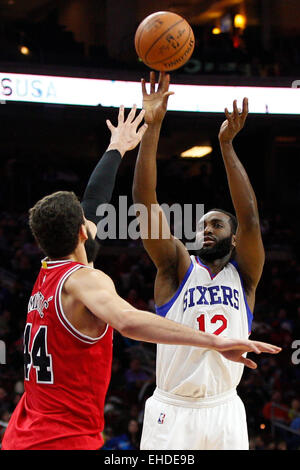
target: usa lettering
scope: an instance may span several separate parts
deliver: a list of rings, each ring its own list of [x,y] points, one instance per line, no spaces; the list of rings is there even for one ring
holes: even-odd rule
[[[215,305],[220,304],[233,307],[237,310],[239,309],[239,292],[235,289],[230,288],[232,287],[220,285],[222,286],[210,286],[212,287],[198,286],[192,287],[187,290],[184,295],[184,302],[183,309],[184,313],[187,308],[202,305]]]
[[[3,77],[0,82],[0,95],[6,96],[8,97],[13,95],[19,98],[52,98],[56,97],[56,91],[53,83],[45,80],[41,81],[42,80],[35,79],[31,80],[22,78],[20,79],[12,79],[7,77]]]
[[[28,313],[32,311],[37,310],[42,319],[44,316],[44,310],[49,308],[49,302],[53,299],[53,295],[46,300],[41,292],[37,292],[37,293],[30,297],[30,299],[28,305]]]

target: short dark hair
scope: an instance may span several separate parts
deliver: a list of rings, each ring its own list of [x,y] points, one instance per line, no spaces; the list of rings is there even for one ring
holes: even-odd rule
[[[63,191],[58,191],[39,200],[29,211],[29,226],[37,242],[44,253],[51,258],[60,258],[70,255],[75,249],[78,243],[78,238],[80,226],[85,223],[83,211],[77,196],[73,192]]]
[[[235,234],[237,230],[238,224],[236,216],[229,212],[222,209],[217,208],[213,208],[208,211],[209,212],[215,211],[223,213],[228,216],[229,216],[230,220],[231,229],[233,234]]]

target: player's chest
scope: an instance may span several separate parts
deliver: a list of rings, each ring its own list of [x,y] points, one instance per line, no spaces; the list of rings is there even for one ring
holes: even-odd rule
[[[225,276],[218,276],[214,279],[207,279],[203,275],[193,277],[183,291],[180,301],[181,321],[185,324],[199,330],[218,335],[222,333],[226,334],[231,330],[235,331],[239,326],[242,319],[241,311],[243,307],[243,293],[239,281],[231,278],[229,283]]]

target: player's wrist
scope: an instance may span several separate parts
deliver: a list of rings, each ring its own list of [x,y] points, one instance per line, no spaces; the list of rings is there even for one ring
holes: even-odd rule
[[[219,137],[219,141],[221,145],[226,145],[231,146],[233,142],[233,138],[222,138],[220,135]]]
[[[164,119],[159,119],[161,120],[157,120],[149,122],[145,121],[148,126],[147,132],[149,132],[149,130],[153,132],[154,131],[159,132],[161,128],[163,120]]]
[[[226,146],[232,146],[235,135],[233,136],[224,136],[221,134],[219,134],[218,137],[220,144]]]
[[[113,150],[117,150],[120,154],[122,159],[127,150],[120,142],[116,142],[112,141],[113,142],[110,142],[109,146],[108,146],[106,151]]]
[[[209,348],[213,350],[219,351],[222,349],[223,343],[221,338],[216,336],[216,335],[211,334],[207,333],[205,334],[209,335],[209,340],[210,344]]]
[[[231,341],[231,340],[224,338],[218,336],[218,337],[214,335],[215,337],[214,345],[214,349],[220,352],[227,350],[232,346]]]

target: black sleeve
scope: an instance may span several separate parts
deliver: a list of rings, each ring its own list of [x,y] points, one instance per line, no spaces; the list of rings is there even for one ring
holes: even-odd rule
[[[114,187],[117,172],[122,159],[118,150],[110,150],[104,153],[104,154],[94,169],[90,177],[81,203],[86,219],[90,220],[97,225],[101,217],[96,215],[97,207],[101,204],[109,203],[111,199]]]

